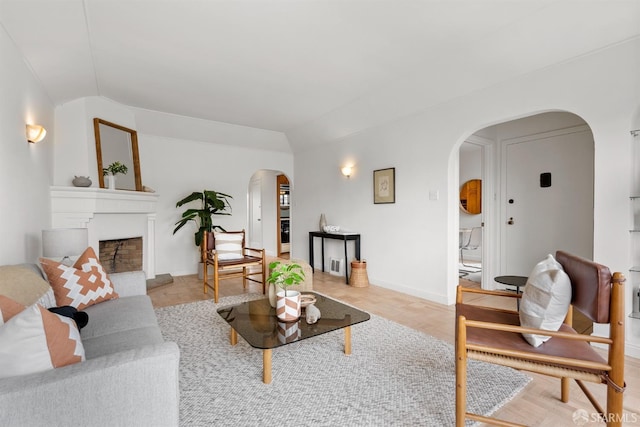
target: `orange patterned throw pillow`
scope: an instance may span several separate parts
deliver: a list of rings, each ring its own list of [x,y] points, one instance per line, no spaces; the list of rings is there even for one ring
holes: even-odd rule
[[[80,310],[95,304],[118,297],[107,274],[101,265],[93,249],[89,246],[72,267],[47,259],[41,258],[40,262],[48,278],[50,284],[53,289],[57,306],[72,306]]]
[[[0,325],[1,325],[9,321],[11,318],[25,309],[25,306],[14,300],[4,295],[0,295]]]
[[[16,314],[0,327],[0,378],[4,378],[35,373],[80,362],[85,360],[85,354],[78,329],[73,319],[55,314],[50,312],[38,304],[35,304]]]

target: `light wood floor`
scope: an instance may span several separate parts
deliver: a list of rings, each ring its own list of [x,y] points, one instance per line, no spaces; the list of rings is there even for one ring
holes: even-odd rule
[[[454,307],[439,304],[373,285],[365,288],[356,288],[346,285],[343,278],[316,271],[313,278],[314,290],[351,304],[361,309],[415,329],[450,343],[454,342]],[[529,373],[533,380],[519,395],[497,412],[496,416],[512,421],[532,426],[574,426],[572,415],[575,410],[582,408],[590,414],[595,411],[574,382],[571,387],[571,400],[566,405],[559,400],[560,382],[556,379]],[[212,298],[212,291],[205,295],[203,291],[202,282],[195,276],[175,277],[172,284],[161,286],[150,290],[149,294],[155,307],[174,305]],[[640,359],[627,357],[625,365],[625,378],[627,386],[624,403],[626,421],[625,425],[640,425]],[[246,291],[242,289],[241,280],[234,279],[221,282],[220,296],[236,295],[245,292],[261,292],[261,285],[251,283]],[[593,394],[606,406],[606,391],[603,385],[587,384]],[[594,421],[589,421],[586,427],[605,425]]]

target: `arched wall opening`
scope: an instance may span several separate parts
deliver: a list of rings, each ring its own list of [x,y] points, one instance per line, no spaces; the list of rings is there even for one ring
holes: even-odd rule
[[[253,247],[264,248],[267,255],[275,257],[287,257],[291,249],[291,243],[288,237],[292,219],[292,195],[286,188],[287,194],[281,194],[285,189],[283,185],[292,186],[292,179],[281,170],[260,169],[253,173],[249,180],[247,188],[247,232],[249,244]]]
[[[587,257],[593,257],[594,213],[593,204],[594,186],[594,140],[590,126],[580,117],[567,111],[547,111],[498,122],[482,128],[461,139],[452,152],[457,161],[452,162],[450,195],[458,193],[470,160],[459,154],[464,144],[482,142],[483,149],[477,151],[476,161],[480,162],[482,185],[482,217],[478,222],[483,224],[481,252],[482,273],[474,276],[484,289],[494,289],[498,287],[492,278],[505,274],[527,276],[536,263],[549,253],[562,249]],[[454,228],[460,228],[470,222],[462,218],[457,197],[449,204],[458,221]],[[456,252],[460,243],[458,229],[450,234],[451,241],[457,241]],[[449,289],[449,295],[454,295],[456,289]],[[550,182],[543,182],[543,177],[550,178]]]

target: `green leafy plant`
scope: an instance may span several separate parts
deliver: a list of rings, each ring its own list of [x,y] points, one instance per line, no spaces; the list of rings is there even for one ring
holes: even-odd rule
[[[183,212],[180,220],[175,223],[176,227],[173,231],[173,234],[193,220],[198,228],[195,234],[195,245],[199,247],[202,244],[204,233],[218,229],[222,231],[226,231],[221,226],[213,224],[213,215],[231,215],[231,206],[228,200],[233,197],[227,194],[209,190],[205,190],[201,192],[194,192],[176,203],[177,208],[192,202],[200,202],[200,208],[190,208]]]
[[[114,176],[118,174],[127,174],[128,170],[127,166],[118,161],[111,163],[108,167],[104,168],[103,169],[103,176],[110,174],[114,175]]]
[[[282,288],[286,297],[287,288],[294,285],[299,285],[304,280],[305,276],[303,269],[299,264],[293,263],[282,263],[279,261],[275,261],[269,264],[269,268],[271,272],[267,280],[268,283],[272,283]]]

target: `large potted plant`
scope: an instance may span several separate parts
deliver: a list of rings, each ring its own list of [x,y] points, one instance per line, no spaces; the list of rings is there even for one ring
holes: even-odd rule
[[[203,242],[204,233],[216,230],[227,231],[219,225],[213,224],[213,215],[231,215],[231,206],[228,200],[233,198],[227,194],[210,190],[204,190],[201,192],[194,192],[177,202],[176,207],[178,208],[190,203],[199,202],[199,208],[189,208],[183,212],[180,220],[175,223],[176,226],[173,231],[174,234],[188,223],[193,221],[196,225],[197,229],[194,236],[194,243],[199,249]],[[201,276],[201,268],[199,273]]]
[[[287,290],[287,288],[294,285],[298,285],[304,280],[305,276],[303,269],[299,264],[293,263],[283,263],[279,261],[275,261],[269,264],[270,274],[267,280],[270,285],[269,292],[270,302],[273,307],[273,294],[275,294],[275,306],[278,319],[285,322],[293,322],[299,319],[301,312],[301,296],[300,292],[293,290]],[[277,291],[278,287],[283,290]]]

